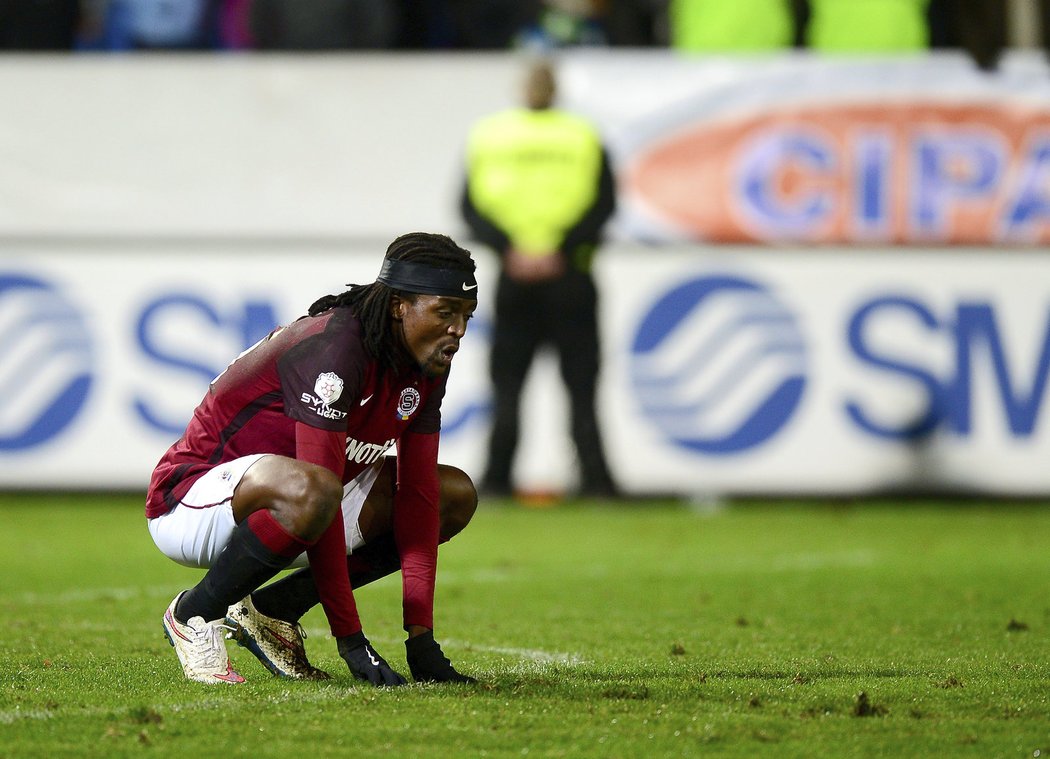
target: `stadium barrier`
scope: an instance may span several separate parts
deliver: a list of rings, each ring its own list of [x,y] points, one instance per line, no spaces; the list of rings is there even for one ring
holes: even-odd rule
[[[1022,496],[1050,494],[1046,424],[1041,422],[1050,353],[1046,240],[1050,233],[1050,74],[1041,56],[1010,55],[996,74],[979,73],[962,55],[835,62],[797,55],[755,59],[687,59],[663,53],[580,52],[562,58],[563,102],[595,119],[608,139],[623,190],[610,245],[599,258],[605,362],[601,398],[609,455],[628,491],[789,494],[942,491]],[[138,489],[224,362],[276,325],[300,314],[317,295],[374,278],[381,249],[398,233],[423,228],[463,237],[457,211],[462,143],[473,119],[516,102],[521,60],[505,54],[439,56],[152,56],[145,58],[7,56],[0,63],[0,85],[9,96],[0,143],[0,341],[0,488]],[[519,481],[530,489],[557,490],[569,485],[572,453],[564,434],[568,411],[551,362],[545,358],[529,385]],[[441,458],[479,473],[487,424],[487,300],[453,371]],[[492,280],[492,258],[479,251],[483,290]]]

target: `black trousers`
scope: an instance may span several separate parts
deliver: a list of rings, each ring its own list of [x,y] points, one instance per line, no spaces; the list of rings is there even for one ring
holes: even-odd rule
[[[570,432],[578,454],[581,494],[612,495],[616,489],[607,465],[595,410],[595,396],[600,364],[600,349],[597,316],[597,292],[592,276],[570,269],[561,278],[539,283],[522,284],[501,274],[497,287],[490,371],[494,389],[494,422],[489,443],[488,466],[481,486],[490,492],[509,492],[511,488],[511,471],[519,440],[520,404],[524,382],[537,351],[544,346],[552,346],[558,355],[561,377],[567,390],[570,407]]]

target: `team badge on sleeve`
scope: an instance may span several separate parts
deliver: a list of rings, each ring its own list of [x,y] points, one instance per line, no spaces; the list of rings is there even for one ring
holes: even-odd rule
[[[397,413],[398,417],[403,421],[408,420],[410,416],[414,413],[419,406],[421,400],[421,396],[418,390],[413,387],[406,387],[401,392],[398,404]]]
[[[339,399],[342,393],[344,386],[343,379],[333,372],[326,372],[319,375],[314,386],[314,392],[324,405],[329,406]]]

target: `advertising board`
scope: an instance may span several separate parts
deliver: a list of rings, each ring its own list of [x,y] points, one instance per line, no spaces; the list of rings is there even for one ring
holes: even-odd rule
[[[627,491],[734,494],[848,493],[942,491],[1029,495],[1050,493],[1050,439],[1044,411],[1050,362],[1050,257],[1031,251],[880,249],[651,248],[616,245],[598,260],[604,362],[599,407],[611,463]],[[0,488],[143,489],[157,457],[174,441],[210,382],[233,357],[280,324],[300,316],[318,296],[375,279],[384,243],[168,241],[23,242],[0,256]],[[487,365],[494,258],[478,250],[481,304],[455,362],[443,411],[442,460],[481,475],[491,404]],[[571,489],[574,469],[566,403],[551,357],[544,357],[526,388],[524,436],[516,472],[519,486],[540,490]]]

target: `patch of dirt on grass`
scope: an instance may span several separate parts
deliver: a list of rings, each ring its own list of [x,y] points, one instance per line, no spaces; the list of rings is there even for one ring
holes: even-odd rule
[[[856,696],[853,711],[854,716],[861,717],[882,716],[889,712],[887,709],[879,705],[872,704],[867,693],[863,691]]]

